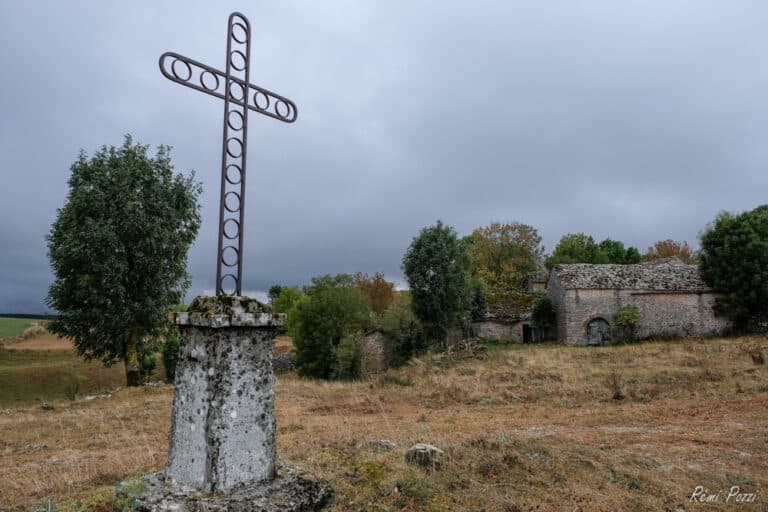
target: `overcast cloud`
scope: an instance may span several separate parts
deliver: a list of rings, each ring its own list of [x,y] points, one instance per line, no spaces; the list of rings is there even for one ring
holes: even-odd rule
[[[169,144],[177,171],[196,170],[204,185],[202,230],[188,257],[193,284],[189,297],[214,288],[222,102],[166,80],[157,68],[158,55],[169,50],[223,68],[227,14],[238,9],[250,19],[253,29],[251,81],[292,98],[299,107],[299,121],[290,126],[251,113],[243,290],[262,291],[275,283],[304,284],[315,274],[378,270],[399,281],[401,256],[418,230],[440,218],[463,234],[489,222],[518,220],[537,227],[549,252],[565,232],[585,231],[598,239],[613,237],[643,250],[657,239],[670,238],[696,243],[697,234],[721,209],[742,211],[766,202],[768,151],[767,3],[690,0],[502,2],[399,1],[257,2],[75,2],[0,2],[0,312],[41,313],[51,277],[44,238],[66,196],[69,168],[81,148],[90,154],[101,145],[119,145],[126,132],[147,145]]]

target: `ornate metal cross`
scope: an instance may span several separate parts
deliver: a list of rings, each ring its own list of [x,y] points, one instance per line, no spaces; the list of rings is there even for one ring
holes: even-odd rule
[[[284,122],[291,123],[297,119],[297,108],[291,100],[249,82],[249,70],[251,34],[249,21],[241,13],[234,12],[228,18],[226,73],[173,52],[166,52],[159,58],[159,66],[164,76],[173,81],[224,100],[224,115],[222,147],[220,213],[217,260],[216,295],[241,295],[242,266],[247,140],[248,109]]]

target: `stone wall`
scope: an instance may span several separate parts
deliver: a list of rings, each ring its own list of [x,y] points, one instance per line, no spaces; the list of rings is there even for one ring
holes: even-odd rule
[[[360,372],[362,377],[370,377],[382,373],[386,368],[384,344],[384,335],[380,330],[375,330],[365,335],[364,340],[361,346],[361,370]]]
[[[566,292],[562,286],[554,273],[550,277],[547,286],[547,294],[555,309],[556,321],[557,340],[562,343],[566,343],[566,337],[569,313],[566,307]]]
[[[651,292],[642,290],[594,289],[573,289],[558,294],[551,285],[550,297],[555,304],[558,317],[558,339],[566,344],[575,345],[587,345],[586,330],[587,325],[593,318],[603,318],[612,326],[614,313],[622,307],[628,306],[636,308],[639,312],[641,324],[637,336],[643,338],[658,336],[706,336],[720,334],[728,328],[727,320],[715,317],[712,307],[715,299],[715,294],[708,292]]]
[[[495,342],[507,342],[522,343],[523,339],[522,322],[504,322],[492,320],[488,320],[480,322],[472,322],[472,334],[484,340]]]

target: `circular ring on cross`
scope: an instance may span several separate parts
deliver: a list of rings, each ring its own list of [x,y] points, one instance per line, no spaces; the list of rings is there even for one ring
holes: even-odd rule
[[[255,105],[257,109],[264,110],[268,110],[270,106],[270,99],[268,95],[260,91],[256,91],[253,96],[254,105]],[[264,98],[266,104],[262,106],[259,101],[260,96]]]
[[[233,274],[226,274],[221,277],[220,284],[221,291],[228,295],[231,295],[235,293],[237,289],[237,277]]]
[[[244,117],[242,113],[236,110],[231,110],[227,116],[227,123],[230,129],[237,131],[242,131],[244,124]]]
[[[240,211],[240,205],[241,199],[238,193],[234,191],[230,191],[225,194],[224,199],[224,207],[227,211],[232,213]]]
[[[226,147],[226,151],[228,155],[232,158],[239,158],[242,156],[243,148],[243,142],[233,136],[227,139]]]
[[[240,184],[242,176],[242,170],[240,166],[236,164],[228,164],[225,170],[225,178],[230,184],[235,185]]]
[[[287,119],[291,113],[291,109],[289,103],[281,99],[276,102],[275,107],[275,114],[282,119]],[[281,113],[280,108],[282,104],[285,108],[285,114]]]
[[[231,240],[238,238],[240,229],[240,225],[239,221],[233,218],[229,218],[224,221],[222,225],[222,233],[226,238]]]
[[[246,64],[246,60],[245,56],[242,51],[237,50],[233,50],[230,55],[230,63],[233,68],[238,71],[241,71],[245,70]]]
[[[201,73],[199,78],[200,84],[204,89],[211,92],[216,91],[219,87],[220,81],[217,75],[207,70],[206,70]],[[205,78],[209,76],[215,80],[215,85],[211,86],[210,83],[210,79]]]
[[[171,71],[175,78],[185,82],[189,81],[192,75],[192,71],[191,67],[189,63],[178,58],[175,58],[171,65]],[[179,74],[176,68],[176,63],[182,63],[186,70],[186,78],[182,78]]]
[[[229,86],[229,95],[230,99],[240,102],[244,99],[245,95],[245,89],[243,85],[237,82],[232,81]],[[236,90],[239,94],[235,94]]]
[[[234,246],[230,245],[222,248],[221,258],[221,262],[224,266],[231,267],[236,266],[238,262],[239,258],[239,250]]]
[[[234,40],[239,43],[244,44],[248,41],[248,30],[244,24],[240,22],[234,22],[232,25],[231,35]]]

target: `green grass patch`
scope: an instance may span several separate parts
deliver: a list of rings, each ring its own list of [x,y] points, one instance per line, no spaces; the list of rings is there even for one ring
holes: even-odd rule
[[[0,339],[12,338],[17,336],[30,326],[31,326],[34,321],[30,319],[16,318],[10,318],[0,317]]]
[[[99,361],[84,361],[71,352],[51,351],[11,351],[0,349],[0,407],[16,406],[38,401],[58,401],[66,399],[71,390],[73,378],[80,382],[77,390],[79,395],[91,394],[125,385],[124,365],[118,364],[106,369]]]

